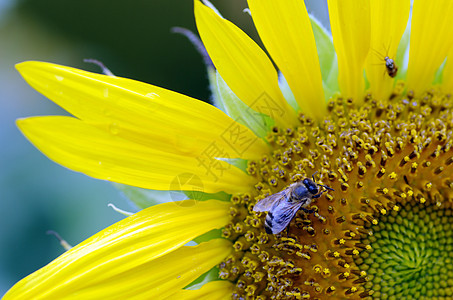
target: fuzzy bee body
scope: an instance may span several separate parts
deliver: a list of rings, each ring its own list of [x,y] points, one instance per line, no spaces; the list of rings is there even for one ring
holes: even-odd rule
[[[268,211],[265,220],[265,229],[268,234],[277,234],[284,230],[292,220],[299,209],[309,212],[307,208],[309,206],[314,198],[318,198],[327,190],[334,190],[327,186],[318,184],[316,184],[311,178],[306,178],[301,181],[292,184],[283,190],[275,194],[269,196],[259,201],[254,207],[254,211],[259,212]],[[323,186],[326,190],[319,192],[319,186]]]

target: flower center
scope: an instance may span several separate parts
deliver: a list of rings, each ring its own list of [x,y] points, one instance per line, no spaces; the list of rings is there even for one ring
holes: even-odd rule
[[[453,197],[453,180],[452,175],[453,157],[452,148],[453,102],[450,97],[437,91],[428,91],[416,99],[411,92],[403,94],[404,87],[398,84],[391,99],[379,101],[368,96],[360,106],[338,97],[328,103],[329,114],[318,123],[300,114],[300,126],[286,129],[274,128],[268,139],[274,150],[260,160],[249,162],[248,173],[257,179],[252,193],[232,196],[232,220],[223,230],[223,236],[233,241],[234,252],[220,264],[220,278],[235,282],[234,299],[315,299],[380,297],[384,295],[437,295],[434,290],[443,289],[446,296],[453,287],[452,279],[444,274],[451,274],[450,262],[453,257],[448,233]],[[262,199],[288,189],[294,183],[315,175],[315,184],[329,186],[335,191],[326,191],[318,198],[310,197],[311,202],[306,208],[314,212],[297,211],[286,229],[276,234],[267,234],[264,227],[267,212],[255,213],[254,206]],[[287,211],[270,208],[273,220]],[[431,283],[408,292],[406,288],[422,282]],[[297,195],[311,195],[298,191]],[[416,234],[404,234],[410,230]]]
[[[453,216],[451,210],[443,209],[434,204],[428,205],[417,203],[406,203],[398,213],[394,211],[389,215],[381,217],[378,225],[372,226],[373,236],[369,237],[366,242],[372,245],[372,251],[362,253],[363,262],[359,267],[367,272],[372,279],[364,285],[375,292],[373,296],[381,298],[386,298],[393,296],[398,298],[411,296],[415,299],[426,297],[453,296],[453,261],[451,253],[453,249]]]

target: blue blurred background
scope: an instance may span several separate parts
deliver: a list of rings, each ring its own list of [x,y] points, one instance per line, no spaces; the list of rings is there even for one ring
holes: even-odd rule
[[[55,230],[71,244],[74,245],[124,217],[106,206],[110,202],[126,210],[134,210],[128,201],[107,182],[93,179],[66,169],[50,161],[30,144],[15,127],[15,119],[37,115],[61,115],[66,113],[29,87],[14,68],[14,64],[27,60],[42,60],[99,72],[99,67],[82,62],[84,58],[95,58],[107,65],[116,75],[140,80],[183,93],[202,100],[209,100],[207,78],[201,57],[184,37],[169,32],[174,25],[195,31],[192,0],[135,0],[127,1],[105,0],[55,0],[25,1],[0,0],[0,205],[0,295],[4,294],[15,282],[48,263],[64,251],[54,237],[46,235],[47,229]],[[225,17],[244,29],[249,35],[258,40],[249,15],[242,12],[247,5],[245,0],[212,1]],[[325,1],[312,0],[306,6],[319,18],[326,21]]]

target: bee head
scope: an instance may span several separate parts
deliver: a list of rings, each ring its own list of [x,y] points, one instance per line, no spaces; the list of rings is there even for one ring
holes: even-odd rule
[[[305,178],[303,181],[303,183],[308,191],[312,194],[314,195],[318,193],[319,191],[318,189],[318,185],[312,180],[308,178]],[[297,194],[297,191],[296,192]]]

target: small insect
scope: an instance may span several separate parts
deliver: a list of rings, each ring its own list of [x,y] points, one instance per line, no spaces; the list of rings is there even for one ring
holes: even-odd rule
[[[398,68],[396,64],[395,63],[394,59],[390,58],[388,55],[389,49],[386,50],[387,55],[384,56],[384,55],[376,50],[372,49],[379,59],[381,61],[383,60],[385,64],[387,74],[392,78],[394,78],[397,74]],[[382,65],[382,63],[377,64],[380,65]]]
[[[398,68],[395,63],[393,59],[392,59],[387,56],[384,57],[386,69],[387,70],[387,74],[392,78],[394,78],[397,74]]]
[[[306,178],[301,181],[292,184],[283,190],[275,194],[269,196],[261,200],[255,205],[253,210],[256,212],[268,211],[265,220],[265,229],[268,234],[277,234],[286,228],[293,218],[298,210],[301,209],[308,213],[313,212],[305,208],[311,203],[313,198],[319,198],[325,191],[333,189],[325,185],[315,183],[313,174],[313,180],[309,178]],[[326,189],[319,192],[319,186],[323,187]]]

